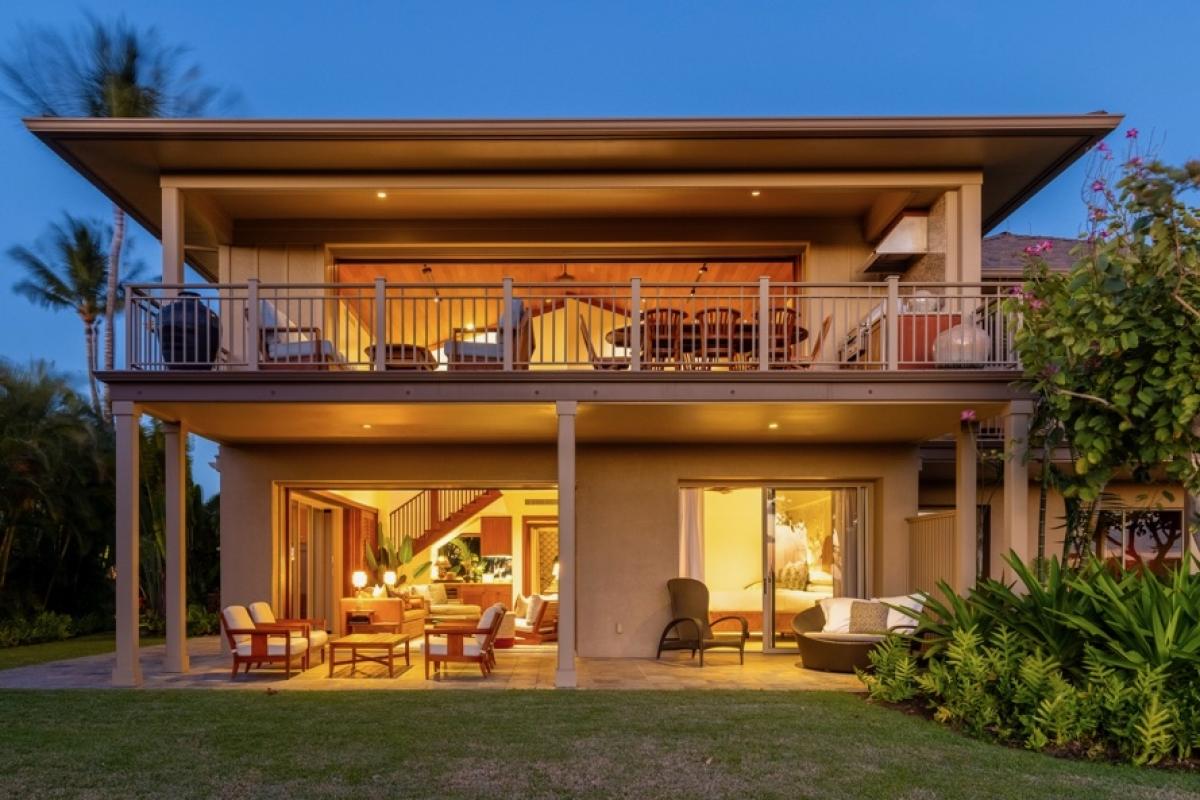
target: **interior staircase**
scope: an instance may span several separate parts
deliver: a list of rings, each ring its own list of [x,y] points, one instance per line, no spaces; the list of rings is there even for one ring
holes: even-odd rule
[[[390,513],[388,533],[392,547],[398,547],[407,536],[413,538],[412,549],[414,554],[431,546],[439,539],[501,497],[501,492],[496,489],[429,489],[421,492]]]

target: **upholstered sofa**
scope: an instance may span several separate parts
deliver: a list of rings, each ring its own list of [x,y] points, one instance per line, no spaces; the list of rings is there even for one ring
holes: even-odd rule
[[[413,597],[420,598],[427,616],[435,619],[458,618],[477,620],[481,615],[483,610],[479,605],[467,604],[450,600],[444,584],[436,583],[429,584],[416,584],[410,587]]]

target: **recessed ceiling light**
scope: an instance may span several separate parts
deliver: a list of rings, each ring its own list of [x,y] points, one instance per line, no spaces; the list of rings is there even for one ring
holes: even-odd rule
[[[751,196],[756,197],[760,196],[762,191],[758,190],[752,190],[751,192]]]
[[[365,430],[369,430],[373,427],[372,424],[368,423],[363,423],[361,427]]]
[[[767,427],[771,430],[775,430],[779,428],[779,424],[776,422],[770,422]]]
[[[475,327],[474,323],[468,322],[465,326],[465,330],[469,332],[475,332]]]
[[[388,195],[386,191],[377,191],[376,193],[376,197],[380,199],[386,199]]]

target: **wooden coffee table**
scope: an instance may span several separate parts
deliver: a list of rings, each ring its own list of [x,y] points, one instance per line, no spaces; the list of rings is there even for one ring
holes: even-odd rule
[[[394,676],[394,660],[397,648],[403,643],[405,666],[411,666],[410,655],[410,642],[413,637],[409,634],[397,633],[356,633],[329,641],[329,677],[333,676],[335,666],[350,664],[353,675],[358,662],[372,662],[387,666],[389,678]],[[339,650],[350,652],[350,660],[338,662],[336,657]]]

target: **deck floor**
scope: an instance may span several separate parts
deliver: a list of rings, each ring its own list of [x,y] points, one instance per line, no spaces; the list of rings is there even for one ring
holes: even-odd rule
[[[556,649],[554,645],[523,646],[497,651],[497,669],[485,679],[474,664],[450,664],[444,678],[424,680],[424,663],[418,647],[413,647],[411,667],[405,668],[400,657],[394,678],[387,677],[385,666],[361,663],[353,676],[349,665],[339,666],[330,678],[327,665],[317,659],[311,668],[284,681],[282,668],[267,667],[230,680],[231,660],[223,653],[217,636],[189,640],[191,670],[183,675],[163,672],[164,644],[141,649],[144,688],[156,689],[174,688],[316,690],[554,689]],[[820,672],[798,668],[796,655],[747,652],[744,665],[739,665],[736,651],[709,652],[703,669],[685,653],[665,653],[662,660],[580,658],[576,664],[580,689],[653,690],[690,689],[738,689],[862,691],[862,686],[855,676]],[[104,654],[0,671],[0,689],[92,689],[109,687],[114,655]]]

